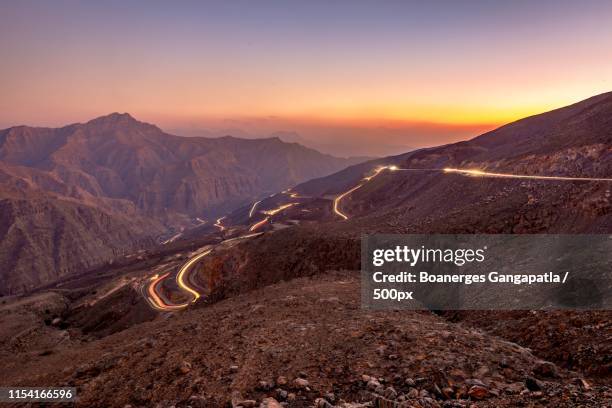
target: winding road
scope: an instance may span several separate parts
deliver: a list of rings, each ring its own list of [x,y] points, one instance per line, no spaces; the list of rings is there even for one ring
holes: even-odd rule
[[[393,166],[385,166],[377,167],[374,171],[374,175],[364,177],[357,185],[345,192],[336,197],[333,201],[333,211],[339,216],[345,220],[349,219],[347,215],[340,211],[339,206],[341,200],[355,191],[362,187],[381,173],[382,171],[387,170],[393,171],[400,170],[397,166],[391,165]]]
[[[195,265],[203,258],[211,253],[213,248],[204,251],[190,258],[186,263],[182,265],[176,276],[176,282],[179,288],[190,295],[191,300],[187,302],[179,304],[174,304],[167,300],[159,288],[164,280],[170,276],[170,271],[161,275],[157,274],[153,276],[149,279],[148,283],[143,286],[143,293],[148,302],[154,309],[162,311],[176,311],[184,309],[192,303],[196,302],[202,295],[194,287],[189,284],[189,275]],[[253,235],[241,237],[239,238],[247,238],[259,234],[251,234]],[[222,241],[219,245],[231,240]]]
[[[222,225],[222,221],[227,217],[224,216],[219,218],[218,218],[214,224],[214,226],[218,228],[220,231],[224,231],[226,228]]]
[[[188,303],[180,304],[176,305],[168,302],[158,289],[161,284],[170,274],[169,272],[162,275],[156,274],[151,277],[148,284],[143,287],[143,295],[150,305],[155,309],[161,311],[178,311],[188,306]]]
[[[248,234],[228,239],[222,241],[213,248],[207,249],[188,259],[180,268],[176,276],[176,283],[180,290],[186,293],[191,297],[190,301],[179,304],[174,304],[168,300],[160,289],[162,282],[170,276],[170,271],[161,275],[156,274],[151,277],[146,284],[142,286],[142,293],[152,308],[161,311],[169,312],[181,310],[198,300],[203,295],[189,281],[189,276],[195,266],[200,260],[208,255],[216,248],[226,243],[238,240],[251,238],[262,234],[262,232],[258,233]],[[255,231],[268,222],[272,216],[281,212],[297,204],[298,203],[287,203],[273,209],[261,211],[261,213],[268,215],[264,219],[257,222],[249,228],[249,232]],[[217,218],[215,225],[221,232],[226,229],[221,223],[226,217]],[[250,218],[256,206],[259,202],[253,204],[248,218]]]
[[[389,166],[383,166],[376,168],[371,176],[364,177],[358,184],[335,198],[333,202],[333,212],[346,221],[349,217],[339,209],[341,200],[360,188],[380,174],[383,170],[396,171],[414,171],[441,172],[445,174],[457,174],[466,176],[481,177],[519,179],[558,181],[575,181],[602,182],[612,182],[612,178],[571,177],[567,176],[552,176],[530,175],[491,172],[475,169],[446,168],[434,169],[408,168],[400,168],[394,165]]]
[[[160,288],[164,280],[172,273],[156,274],[149,278],[146,284],[141,286],[143,295],[154,309],[168,312],[182,310],[203,296],[189,281],[189,276],[196,264],[218,247],[228,242],[254,237],[264,233],[260,232],[240,236],[224,240],[212,248],[208,248],[188,259],[180,268],[176,276],[176,283],[180,290],[188,294],[191,300],[180,304],[174,304],[166,298]],[[473,177],[483,177],[538,180],[563,181],[612,182],[612,178],[601,178],[577,177],[529,175],[491,172],[475,169],[445,168],[436,169],[400,168],[394,165],[376,167],[372,174],[361,179],[358,184],[337,196],[333,201],[333,212],[345,221],[350,217],[340,210],[340,204],[342,200],[375,178],[384,171],[415,171],[438,172],[445,174],[455,174]],[[297,204],[292,202],[271,209],[259,211],[267,217],[251,225],[247,231],[252,232],[257,230],[270,221],[271,217]],[[222,223],[226,216],[216,219],[214,226],[221,232],[227,229]],[[256,208],[262,201],[254,202],[249,212],[249,219],[254,215]],[[290,193],[290,189],[281,192],[293,198],[300,198],[296,193]]]

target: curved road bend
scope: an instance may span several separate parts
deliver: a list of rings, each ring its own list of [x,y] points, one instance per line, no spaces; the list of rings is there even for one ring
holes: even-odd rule
[[[200,293],[198,292],[187,283],[187,276],[195,264],[205,256],[211,253],[213,249],[209,249],[189,259],[186,263],[182,265],[176,277],[177,284],[181,290],[190,294],[192,298],[191,301],[180,304],[174,304],[168,301],[164,295],[159,290],[161,283],[170,275],[170,271],[162,275],[156,274],[150,278],[148,283],[143,288],[143,294],[149,303],[154,309],[162,311],[175,311],[183,309],[201,297]]]
[[[189,286],[186,282],[186,274],[188,274],[191,268],[202,258],[212,252],[212,248],[191,258],[182,266],[177,275],[176,280],[179,288],[189,293],[193,296],[191,303],[195,302],[200,298],[200,294],[194,289]]]
[[[177,311],[185,308],[196,301],[202,296],[190,283],[189,275],[192,271],[194,266],[203,258],[208,255],[216,248],[228,242],[255,237],[263,233],[259,233],[248,234],[241,236],[225,240],[218,244],[213,248],[208,249],[188,259],[186,263],[182,265],[176,276],[176,281],[179,288],[183,291],[191,295],[192,300],[181,304],[173,304],[166,298],[164,294],[159,291],[159,288],[164,279],[168,278],[170,271],[162,275],[156,274],[151,277],[146,285],[143,285],[142,290],[143,295],[151,306],[156,310],[165,311]]]
[[[188,303],[180,304],[176,305],[169,302],[158,290],[163,280],[171,274],[168,272],[162,275],[156,274],[149,279],[149,284],[144,286],[143,287],[143,295],[148,302],[154,309],[162,311],[175,311],[180,310],[188,306]]]
[[[222,225],[222,221],[227,217],[225,216],[218,218],[214,224],[213,225],[218,228],[219,228],[220,231],[224,231],[226,228]]]
[[[336,197],[333,202],[333,211],[344,220],[348,220],[348,216],[340,211],[339,206],[342,199],[349,195],[380,174],[383,170],[398,171],[428,171],[441,172],[445,174],[450,174],[454,173],[466,176],[483,177],[521,179],[558,181],[579,181],[602,182],[612,182],[612,178],[571,177],[559,176],[552,176],[530,175],[490,172],[474,169],[447,168],[435,169],[403,168],[399,168],[394,165],[389,166],[384,166],[376,168],[373,175],[365,177],[354,187]]]
[[[348,216],[340,211],[339,206],[341,200],[352,193],[357,190],[380,174],[384,170],[389,169],[387,170],[393,171],[400,170],[397,166],[391,165],[393,166],[384,166],[378,167],[374,170],[374,174],[364,177],[357,185],[345,192],[336,197],[333,201],[333,211],[339,216],[345,220],[347,220]]]

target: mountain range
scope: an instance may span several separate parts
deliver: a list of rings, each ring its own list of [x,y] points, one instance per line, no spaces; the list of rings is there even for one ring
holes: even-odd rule
[[[14,127],[0,131],[0,265],[0,293],[22,292],[75,271],[86,269],[110,260],[119,254],[150,246],[158,236],[206,221],[210,222],[219,214],[309,179],[332,173],[360,160],[331,157],[295,143],[284,143],[279,138],[259,139],[179,137],[165,133],[156,126],[138,121],[128,114],[115,113],[83,123],[57,128]]]

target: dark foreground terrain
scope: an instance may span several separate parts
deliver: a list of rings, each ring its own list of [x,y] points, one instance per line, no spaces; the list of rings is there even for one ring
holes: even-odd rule
[[[517,406],[604,407],[612,403],[612,391],[605,378],[590,378],[579,370],[569,370],[544,360],[537,351],[461,322],[455,323],[429,312],[370,312],[360,309],[358,273],[330,273],[276,284],[212,304],[173,314],[165,314],[154,320],[99,339],[83,335],[79,330],[51,325],[34,329],[20,342],[4,337],[1,373],[2,385],[49,385],[78,387],[80,407],[197,407],[252,406],[329,407],[392,407],[513,407]],[[38,304],[20,305],[19,309],[45,314],[45,308],[63,307],[61,296],[38,299]],[[601,339],[610,339],[612,332],[609,314],[596,330]],[[574,329],[574,336],[591,336],[591,326]],[[9,304],[2,307],[3,329],[11,312]]]

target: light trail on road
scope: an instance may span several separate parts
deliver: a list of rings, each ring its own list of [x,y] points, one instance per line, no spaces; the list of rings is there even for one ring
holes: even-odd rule
[[[227,217],[225,216],[222,217],[217,219],[214,225],[215,227],[219,228],[220,231],[224,231],[226,228],[220,223]]]
[[[198,300],[202,295],[187,283],[187,277],[190,273],[194,265],[204,257],[212,252],[213,249],[209,249],[189,259],[180,269],[176,276],[176,283],[181,290],[190,294],[192,298],[191,302],[177,305],[173,305],[166,303],[158,293],[157,288],[164,279],[168,277],[169,272],[160,277],[158,273],[150,278],[150,282],[146,290],[148,295],[147,298],[149,302],[155,309],[165,311],[173,311],[181,309]],[[255,231],[269,221],[272,216],[280,212],[297,204],[298,203],[289,203],[270,210],[262,211],[267,217],[251,226],[249,232]],[[249,234],[223,241],[217,246],[230,241],[253,237],[262,233],[256,233],[254,234]],[[216,220],[214,226],[223,232],[226,228],[222,225],[222,221],[226,218],[225,216]],[[252,206],[249,217],[251,216],[256,206],[260,201],[259,201]]]
[[[173,242],[177,239],[182,235],[182,232],[179,232],[170,238],[166,240],[161,243],[163,245],[165,245],[169,243]]]
[[[262,213],[266,214],[271,216],[276,214],[282,211],[295,205],[297,204],[295,203],[288,203],[290,204],[285,204],[280,206],[276,208],[275,209],[262,211]]]
[[[480,177],[510,178],[517,179],[547,180],[556,181],[591,181],[612,182],[612,178],[602,178],[580,177],[558,176],[524,175],[520,174],[502,173],[490,172],[474,169],[445,168],[441,170],[445,173],[454,173],[471,176]]]
[[[269,221],[272,216],[281,212],[286,209],[291,207],[297,204],[298,203],[289,203],[280,206],[274,209],[261,211],[262,213],[267,215],[267,217],[260,221],[252,225],[249,229],[250,232],[254,231],[258,229]],[[293,196],[294,193],[290,195]]]
[[[333,211],[338,215],[345,220],[347,220],[348,216],[343,213],[339,210],[339,204],[342,199],[363,186],[364,182],[343,193],[334,199],[333,204]]]
[[[163,300],[158,291],[159,285],[170,275],[170,271],[162,275],[156,274],[149,278],[148,284],[142,286],[141,290],[148,303],[155,309],[161,311],[177,311],[186,308],[192,303],[196,302],[202,295],[194,288],[187,283],[188,275],[192,272],[193,266],[203,258],[211,253],[214,248],[211,248],[189,259],[180,269],[176,276],[176,283],[180,289],[190,294],[194,298],[189,302],[178,304],[170,304]],[[259,236],[263,233],[261,232],[241,236],[222,241],[218,246],[227,242]]]
[[[364,177],[359,184],[347,191],[341,194],[334,199],[333,204],[333,211],[339,216],[345,220],[347,220],[348,216],[341,212],[339,208],[339,204],[341,200],[352,193],[357,190],[377,176],[384,170],[389,169],[387,170],[393,171],[400,170],[397,166],[393,165],[391,166],[384,166],[378,167],[374,170],[374,174]]]
[[[157,288],[161,283],[165,279],[169,276],[169,272],[160,276],[157,274],[150,278],[150,282],[147,288],[148,299],[150,304],[157,310],[166,311],[174,311],[182,309],[188,306],[187,303],[176,305],[172,305],[167,303],[158,295]]]
[[[212,249],[210,249],[192,258],[186,263],[182,266],[177,275],[176,281],[179,287],[185,291],[189,292],[194,298],[192,301],[192,303],[196,301],[200,298],[200,294],[194,289],[185,283],[185,274],[189,272],[190,268],[202,258],[207,255],[211,253]]]
[[[264,234],[262,233],[264,232],[259,232],[257,233],[249,234],[236,237],[222,241],[219,245],[225,244],[225,243],[243,239],[251,238],[257,236]]]
[[[349,217],[340,211],[339,206],[341,200],[355,191],[380,174],[383,170],[396,171],[433,172],[441,172],[445,174],[450,174],[454,173],[466,176],[499,178],[522,179],[558,181],[579,181],[602,182],[612,182],[612,178],[578,177],[529,175],[491,172],[475,169],[445,168],[436,169],[432,168],[427,169],[419,168],[400,168],[394,165],[378,167],[374,170],[374,174],[363,178],[359,184],[336,197],[333,202],[333,211],[339,216],[345,220]]]
[[[255,209],[257,206],[261,201],[260,199],[260,201],[256,201],[252,206],[249,212],[249,218],[251,218],[255,210]]]
[[[249,229],[250,232],[257,230],[259,228],[269,221],[269,217],[267,217],[262,220],[252,225]]]

